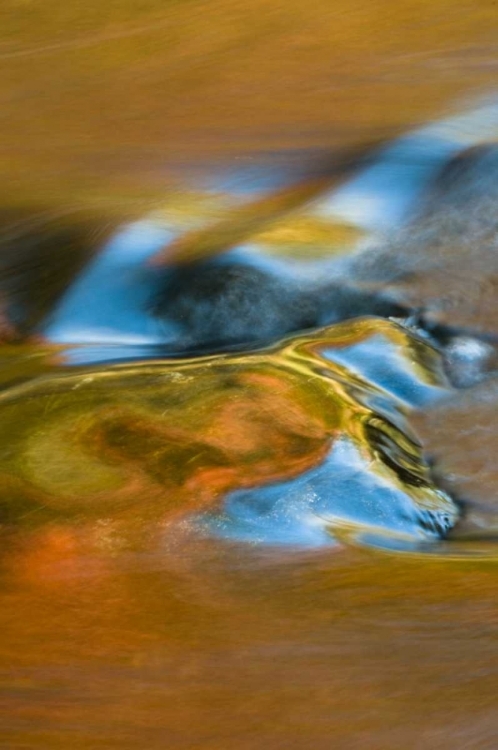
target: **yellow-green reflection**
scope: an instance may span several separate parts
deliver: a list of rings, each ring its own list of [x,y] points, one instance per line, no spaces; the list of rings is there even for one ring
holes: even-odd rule
[[[378,353],[393,351],[400,356],[399,373],[406,367],[415,387],[425,379],[429,387],[443,386],[435,352],[393,324],[368,319],[285,340],[282,344],[257,353],[216,356],[190,360],[144,362],[101,369],[80,368],[39,377],[6,390],[0,400],[0,408],[6,441],[1,462],[3,507],[8,516],[38,522],[58,514],[96,518],[130,514],[145,521],[204,508],[219,508],[230,491],[292,480],[321,465],[338,437],[350,439],[372,472],[411,497],[419,508],[456,514],[451,502],[433,487],[418,446],[403,420],[403,400],[384,390],[382,384],[369,383],[365,375],[333,360],[333,350],[352,348],[382,334]],[[389,406],[387,419],[384,406],[377,414],[375,400],[383,397]],[[427,367],[432,355],[434,368]]]

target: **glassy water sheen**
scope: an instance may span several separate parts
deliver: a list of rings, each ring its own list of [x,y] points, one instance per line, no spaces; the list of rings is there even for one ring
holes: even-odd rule
[[[442,0],[423,8],[381,1],[275,5],[187,2],[25,3],[10,0],[1,8],[4,114],[0,127],[4,171],[0,239],[0,747],[8,750],[159,749],[492,750],[497,746],[496,598],[498,451],[498,99],[495,92],[497,10],[491,1],[462,13]]]

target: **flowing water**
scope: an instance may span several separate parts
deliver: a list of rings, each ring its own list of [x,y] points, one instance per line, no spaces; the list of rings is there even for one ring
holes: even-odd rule
[[[495,749],[498,743],[496,562],[498,558],[497,390],[498,354],[498,102],[496,85],[498,11],[492,2],[456,7],[453,3],[321,2],[312,5],[180,0],[107,3],[5,0],[1,8],[4,117],[0,123],[3,177],[0,272],[0,746],[9,750],[75,748],[274,749]]]

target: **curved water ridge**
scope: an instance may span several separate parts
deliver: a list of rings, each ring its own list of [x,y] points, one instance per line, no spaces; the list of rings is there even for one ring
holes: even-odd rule
[[[362,539],[393,548],[417,547],[443,538],[458,520],[458,509],[449,496],[434,484],[408,417],[413,407],[425,407],[449,391],[439,353],[407,328],[379,318],[365,318],[285,339],[278,344],[250,353],[232,353],[192,359],[132,361],[104,368],[76,366],[36,377],[2,391],[0,409],[5,437],[0,456],[0,490],[4,518],[23,523],[39,523],[46,519],[71,520],[114,518],[150,529],[167,520],[169,529],[180,523],[200,531],[240,540],[299,545],[332,545],[336,539]],[[378,356],[369,356],[373,345]]]

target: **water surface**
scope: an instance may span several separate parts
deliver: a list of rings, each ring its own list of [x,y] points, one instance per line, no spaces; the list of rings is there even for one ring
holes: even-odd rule
[[[492,2],[456,9],[454,3],[320,2],[311,6],[211,1],[112,3],[5,0],[0,10],[3,114],[0,126],[3,170],[0,323],[0,538],[0,745],[9,750],[75,748],[203,748],[494,749],[497,725],[496,489],[496,149],[471,151],[496,140],[496,6]],[[202,282],[222,275],[218,297]]]

